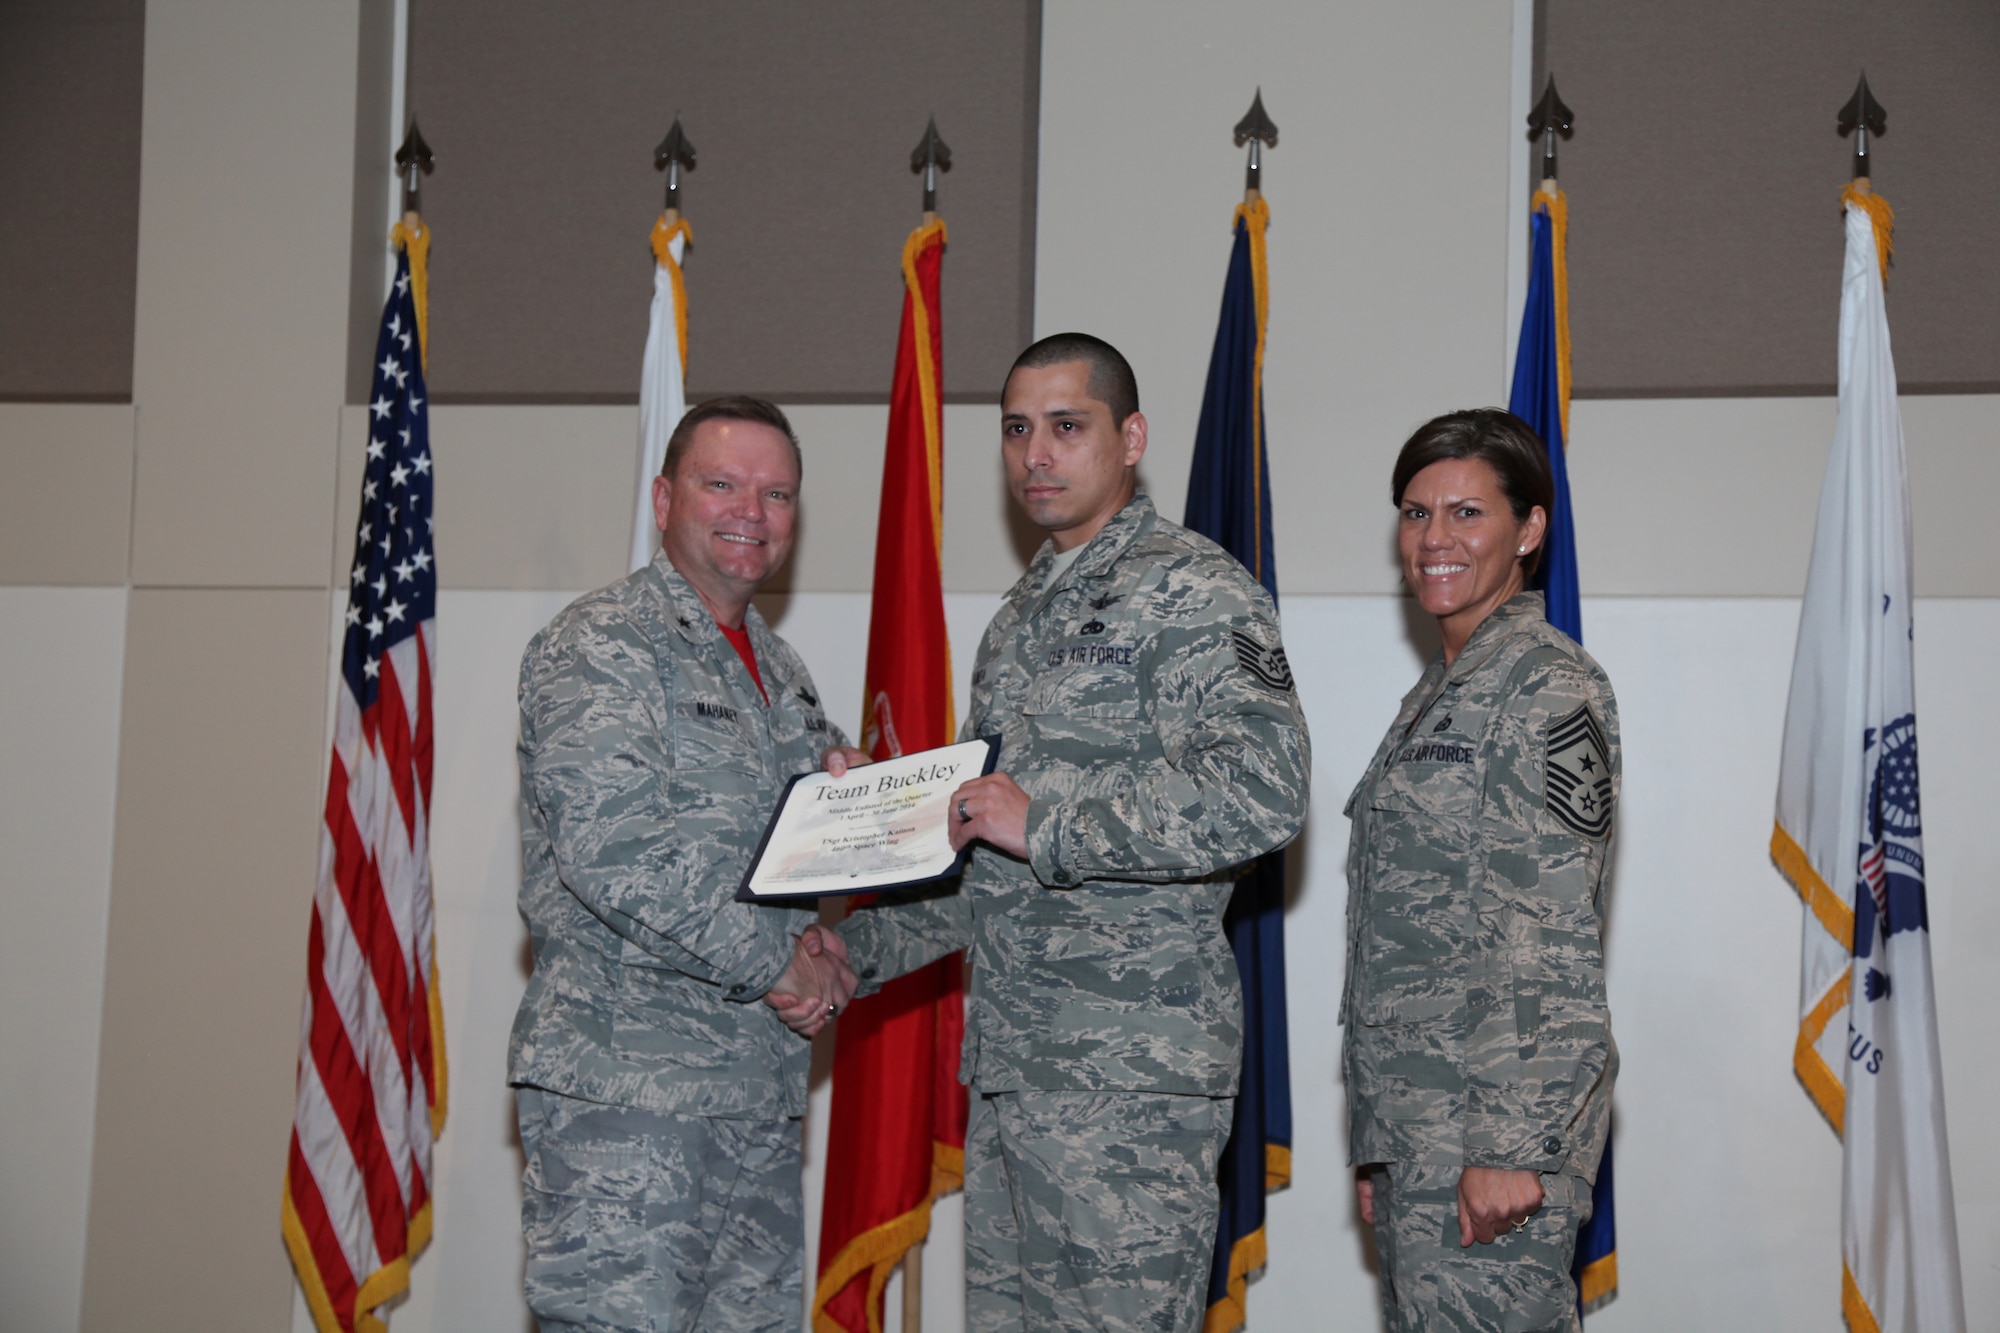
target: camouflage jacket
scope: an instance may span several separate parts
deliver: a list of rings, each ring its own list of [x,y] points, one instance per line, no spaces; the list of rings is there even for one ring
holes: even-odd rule
[[[1605,997],[1602,940],[1604,897],[1620,768],[1618,717],[1609,680],[1582,648],[1545,622],[1542,595],[1524,592],[1496,610],[1479,626],[1449,668],[1438,658],[1410,692],[1345,810],[1351,819],[1347,967],[1341,1011],[1352,1163],[1399,1161],[1561,1171],[1593,1179],[1607,1130],[1617,1060]]]
[[[1055,548],[1046,543],[990,625],[979,649],[964,736],[999,735],[999,766],[1029,794],[1027,862],[978,844],[958,891],[858,911],[843,928],[864,978],[878,983],[969,944],[973,952],[961,1077],[983,1090],[1141,1090],[1216,1096],[1235,1092],[1242,1052],[1241,992],[1221,918],[1240,867],[1296,835],[1306,808],[1310,770],[1309,739],[1269,596],[1218,546],[1164,519],[1142,494],[1111,520],[1046,591]]]
[[[845,740],[827,721],[805,665],[752,608],[745,618],[770,705],[692,587],[660,555],[649,567],[571,604],[530,642],[522,661],[519,683],[522,870],[520,909],[531,935],[534,966],[509,1042],[509,1080],[592,1101],[695,1115],[771,1118],[804,1114],[809,1044],[788,1031],[760,998],[789,964],[794,936],[815,918],[807,910],[735,903],[733,899],[780,791],[792,776],[817,769],[822,749]]]

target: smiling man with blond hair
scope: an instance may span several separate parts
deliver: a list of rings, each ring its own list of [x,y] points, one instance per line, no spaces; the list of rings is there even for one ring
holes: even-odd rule
[[[791,554],[802,465],[796,439],[780,409],[757,398],[728,398],[697,405],[677,426],[652,495],[663,548],[649,566],[570,605],[527,646],[520,672],[521,912],[529,927],[535,965],[509,1043],[525,1168],[526,1301],[543,1331],[665,1328],[755,1333],[798,1327],[803,1275],[801,1136],[811,1035],[852,996],[855,981],[841,961],[806,941],[810,910],[733,901],[771,809],[788,780],[821,764],[862,760],[827,719],[805,664],[765,623],[749,600]]]

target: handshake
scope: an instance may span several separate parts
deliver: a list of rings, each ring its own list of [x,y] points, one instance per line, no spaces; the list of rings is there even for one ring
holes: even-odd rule
[[[858,987],[857,977],[849,965],[846,942],[837,934],[816,923],[796,938],[792,962],[764,997],[764,1002],[777,1011],[783,1023],[804,1037],[814,1036],[851,1001]]]

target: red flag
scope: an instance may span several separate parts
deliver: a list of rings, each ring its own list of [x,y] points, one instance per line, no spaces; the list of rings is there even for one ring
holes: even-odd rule
[[[963,1031],[961,957],[955,955],[891,982],[841,1015],[834,1067],[819,1271],[813,1303],[814,1333],[882,1333],[882,1289],[905,1252],[928,1234],[932,1199],[961,1186],[968,1097],[958,1081],[959,1046]],[[877,760],[948,744],[956,730],[941,581],[942,465],[940,274],[946,227],[935,220],[911,233],[901,260],[906,289],[896,360],[879,522],[863,719],[863,746]]]

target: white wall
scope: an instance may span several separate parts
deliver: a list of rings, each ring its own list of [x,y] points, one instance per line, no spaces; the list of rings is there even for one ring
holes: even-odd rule
[[[80,1312],[111,879],[112,844],[127,594],[123,588],[0,587],[0,803],[0,1013],[0,1240],[0,1329],[74,1329]]]

